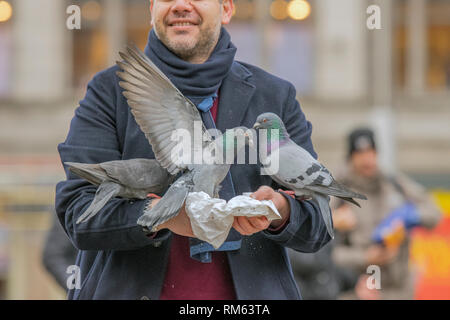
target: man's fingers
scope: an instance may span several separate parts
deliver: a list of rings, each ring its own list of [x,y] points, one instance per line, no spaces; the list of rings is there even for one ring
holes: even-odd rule
[[[233,228],[241,234],[244,235],[249,235],[239,224],[237,217],[234,220],[233,224]]]
[[[246,235],[250,235],[258,231],[250,224],[246,217],[240,216],[237,217],[235,217],[235,220],[238,226],[243,232],[240,232],[241,234]]]
[[[243,230],[246,235],[250,235],[254,233],[254,229],[245,217],[239,216],[238,218],[237,216],[238,223],[241,229]]]
[[[264,230],[268,227],[270,223],[266,217],[250,217],[252,218],[248,218],[248,220],[253,227],[259,231]]]
[[[235,221],[233,224],[233,228],[242,235],[247,235],[245,231],[241,228],[237,222]]]
[[[253,218],[248,218],[247,220],[252,227],[257,230],[262,228],[262,223],[256,218],[251,217]]]
[[[250,235],[266,229],[268,228],[270,224],[267,218],[265,217],[253,217],[249,218],[241,216],[237,217],[236,216],[233,224],[233,227],[239,232],[244,235]]]
[[[251,197],[257,200],[269,200],[271,199],[274,192],[275,191],[271,188],[267,186],[261,186],[260,188],[251,195]]]

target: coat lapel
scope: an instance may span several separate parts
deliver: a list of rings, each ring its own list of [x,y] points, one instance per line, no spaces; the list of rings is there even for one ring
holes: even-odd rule
[[[242,65],[236,62],[234,62],[228,76],[224,80],[220,89],[219,103],[216,127],[222,132],[228,129],[240,126],[243,119],[249,106],[249,103],[256,89],[255,85],[248,81],[252,74],[249,70]]]

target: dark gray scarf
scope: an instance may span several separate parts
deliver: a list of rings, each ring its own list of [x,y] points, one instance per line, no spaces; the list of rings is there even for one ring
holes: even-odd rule
[[[231,68],[237,50],[231,41],[229,33],[222,27],[218,43],[207,61],[201,64],[193,64],[181,59],[172,52],[158,39],[154,30],[150,31],[147,45],[145,49],[145,53],[155,64],[172,82],[176,87],[198,107],[206,99],[211,97],[216,94],[224,79]],[[208,111],[203,108],[202,111]]]
[[[208,60],[202,64],[194,64],[184,61],[172,52],[158,39],[154,30],[150,30],[148,44],[145,49],[145,53],[155,64],[172,82],[178,89],[196,105],[200,112],[204,123],[207,129],[216,128],[210,112],[211,107],[224,78],[227,76],[233,63],[236,50],[227,31],[222,27],[220,36],[216,46]],[[189,239],[191,257],[205,263],[212,262],[212,251],[229,251],[241,249],[241,236],[236,230],[232,228],[224,244],[216,250],[210,244],[194,238]],[[221,184],[220,197],[223,199],[228,200],[235,196],[235,192],[230,172]]]

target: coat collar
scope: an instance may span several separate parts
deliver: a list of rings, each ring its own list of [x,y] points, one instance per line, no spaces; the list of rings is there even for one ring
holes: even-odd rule
[[[232,66],[230,72],[224,80],[220,89],[219,103],[216,127],[222,132],[228,129],[240,126],[243,119],[249,106],[249,103],[256,89],[255,85],[251,82],[252,74],[245,66],[240,63],[235,61]]]

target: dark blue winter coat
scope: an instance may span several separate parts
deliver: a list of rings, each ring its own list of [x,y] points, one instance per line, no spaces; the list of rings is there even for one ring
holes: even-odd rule
[[[96,188],[68,171],[65,166],[67,179],[56,185],[56,210],[60,221],[74,245],[81,250],[76,261],[81,271],[81,288],[69,290],[69,299],[158,299],[162,288],[171,241],[171,232],[167,230],[159,231],[156,238],[150,240],[136,222],[143,211],[145,200],[129,200],[118,198],[112,200],[90,221],[78,225],[74,223],[92,201]],[[227,252],[234,286],[238,299],[302,299],[294,280],[285,246],[303,252],[315,252],[327,243],[330,239],[318,208],[308,201],[297,201],[288,197],[291,206],[290,221],[280,234],[272,234],[266,231],[243,237],[241,250]],[[66,141],[57,147],[62,161],[90,163],[137,158],[155,158],[151,147],[136,122],[118,84],[117,67],[113,67],[97,74],[89,83],[86,95],[75,112]],[[280,79],[256,67],[235,61],[220,90],[219,106],[216,125],[221,131],[238,126],[252,127],[258,115],[265,112],[273,112],[281,116],[292,139],[316,157],[311,140],[312,127],[303,114],[297,101],[294,87],[288,82]],[[256,190],[262,185],[274,185],[270,177],[261,175],[258,165],[232,165],[231,172],[237,194]]]

